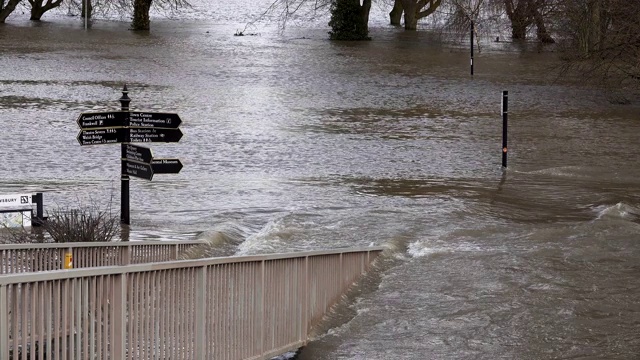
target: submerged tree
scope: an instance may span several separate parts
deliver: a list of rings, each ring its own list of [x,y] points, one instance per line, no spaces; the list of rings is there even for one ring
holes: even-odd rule
[[[149,12],[152,4],[152,0],[134,0],[134,4],[132,26],[132,30],[150,30],[150,19]]]
[[[573,69],[583,74],[583,78],[588,78],[618,85],[627,85],[636,88],[640,88],[640,3],[636,0],[562,0],[561,8],[563,16],[563,57],[569,69]]]
[[[552,0],[504,0],[504,6],[508,17],[511,23],[512,39],[517,40],[522,40],[526,39],[528,30],[534,23],[537,29],[536,33],[538,40],[543,43],[554,43],[555,41],[549,34],[546,28],[545,21],[545,15],[552,6]]]
[[[150,30],[150,19],[149,12],[152,6],[157,9],[175,8],[174,9],[191,6],[187,0],[133,0],[133,7],[132,30]],[[127,8],[129,3],[125,0],[113,0],[118,1],[122,4],[123,2]]]
[[[30,20],[40,20],[44,13],[48,11],[61,5],[63,0],[46,0],[46,4],[43,0],[28,0],[31,6],[31,13]]]
[[[402,9],[404,13],[405,29],[408,30],[416,30],[418,20],[427,17],[435,12],[439,8],[442,3],[442,0],[399,0],[402,5]]]
[[[363,0],[362,6],[359,0],[334,0],[331,6],[331,18],[328,25],[333,29],[329,32],[331,40],[370,40],[368,33],[368,22],[371,5],[371,0]]]

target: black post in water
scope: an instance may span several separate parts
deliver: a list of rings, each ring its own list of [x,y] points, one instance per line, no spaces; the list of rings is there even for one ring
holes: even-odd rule
[[[502,146],[502,165],[505,169],[507,166],[507,155],[508,149],[507,145],[508,113],[508,91],[503,91],[502,104],[502,115],[503,123]]]
[[[126,165],[124,161],[121,161],[121,223],[128,225],[130,224],[130,208],[129,177],[126,171]],[[121,111],[129,112],[129,104],[131,100],[128,96],[128,91],[125,83],[122,92],[122,96],[119,100],[121,103]],[[122,154],[126,153],[126,147],[130,140],[130,136],[128,131],[126,131],[124,139],[121,145],[122,149]],[[129,116],[127,116],[124,125],[126,130],[129,125]]]
[[[471,76],[475,75],[474,74],[474,24],[473,20],[471,20],[470,33],[470,68]]]

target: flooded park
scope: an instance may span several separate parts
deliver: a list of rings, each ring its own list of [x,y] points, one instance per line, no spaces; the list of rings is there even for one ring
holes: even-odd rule
[[[262,10],[230,1],[221,8],[192,9],[182,17],[153,17],[151,32],[130,32],[125,20],[94,20],[87,30],[80,18],[54,14],[35,24],[19,14],[0,25],[0,187],[3,193],[44,192],[45,208],[99,204],[120,211],[120,145],[80,146],[77,119],[82,112],[119,111],[123,85],[127,85],[131,111],[177,112],[182,120],[180,142],[149,144],[156,158],[179,158],[185,167],[178,173],[130,180],[131,224],[123,232],[129,240],[204,240],[210,243],[208,256],[224,256],[381,245],[390,250],[379,266],[329,319],[324,329],[297,357],[303,359],[532,359],[569,358],[634,359],[640,350],[640,166],[640,107],[612,103],[599,88],[557,77],[557,53],[534,46],[485,40],[475,59],[475,75],[469,76],[468,42],[442,41],[430,31],[410,32],[388,25],[384,9],[375,9],[370,26],[371,42],[329,42],[325,17],[279,29],[276,23],[250,27],[248,36],[233,36]],[[509,167],[501,168],[501,91],[509,91]]]

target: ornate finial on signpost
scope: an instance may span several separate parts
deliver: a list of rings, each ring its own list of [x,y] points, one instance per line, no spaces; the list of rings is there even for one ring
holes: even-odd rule
[[[121,110],[124,111],[128,111],[129,109],[129,104],[131,100],[128,96],[128,92],[126,84],[125,84],[122,91],[122,96],[119,100],[121,103]]]

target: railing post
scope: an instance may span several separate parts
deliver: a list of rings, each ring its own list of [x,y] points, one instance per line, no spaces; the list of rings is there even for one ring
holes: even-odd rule
[[[308,338],[310,323],[310,308],[309,279],[309,256],[305,256],[304,286],[303,312],[303,325],[302,329],[303,333],[301,339],[306,343]]]
[[[8,293],[6,284],[5,285],[0,286],[0,360],[9,360],[9,336],[8,301]]]
[[[339,260],[340,264],[339,269],[339,287],[341,293],[343,289],[345,281],[344,282],[343,273],[343,253],[341,252],[339,256]]]
[[[259,320],[259,324],[261,324],[260,329],[260,353],[263,354],[266,352],[265,347],[265,330],[266,326],[265,319],[265,292],[266,288],[265,279],[265,260],[261,260],[261,282],[260,301]]]
[[[126,246],[122,247],[123,254],[121,256],[121,265],[125,266],[126,265],[130,265],[131,263],[131,246],[132,246],[130,242],[127,242]]]
[[[206,336],[206,310],[207,288],[207,266],[205,265],[196,271],[195,308],[195,359],[200,360],[206,360],[206,345],[207,341]]]
[[[368,271],[371,265],[371,261],[370,258],[371,254],[371,250],[369,250],[367,251],[367,255],[366,262],[365,271]]]
[[[179,249],[180,245],[178,244],[173,244],[173,252],[172,256],[173,256],[172,260],[178,260],[179,253]]]
[[[123,273],[115,276],[113,293],[114,301],[113,307],[112,348],[112,359],[126,359],[126,340],[127,334],[126,330],[127,318],[127,303],[127,273]]]

